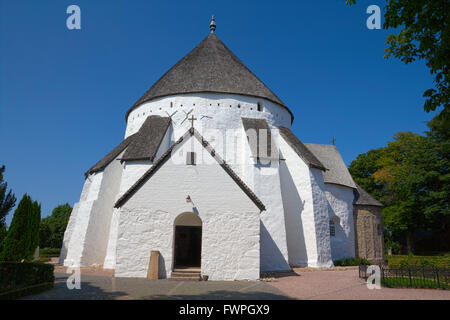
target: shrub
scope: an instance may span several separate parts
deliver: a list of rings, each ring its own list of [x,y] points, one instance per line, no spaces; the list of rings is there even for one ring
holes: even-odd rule
[[[37,293],[52,287],[54,283],[54,269],[53,265],[40,263],[35,263],[25,262],[21,263],[15,262],[0,262],[0,299],[15,299],[28,294]]]
[[[39,204],[31,199],[31,197],[25,194],[19,203],[17,208],[14,213],[12,221],[3,244],[3,249],[0,256],[0,260],[7,261],[19,261],[23,259],[32,259],[35,248],[38,246],[39,240],[39,231],[40,213],[41,209]]]
[[[58,248],[43,248],[45,249],[40,249],[40,257],[59,257],[60,253],[60,249]]]
[[[352,258],[349,258],[341,260],[334,261],[334,265],[337,266],[350,266],[367,265],[371,265],[372,263],[368,260],[361,258],[356,257]]]

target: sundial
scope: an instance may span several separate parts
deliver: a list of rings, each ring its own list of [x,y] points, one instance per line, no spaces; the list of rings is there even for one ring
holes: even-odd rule
[[[194,109],[189,110],[191,111],[185,112],[183,109],[183,112],[185,113],[185,117],[182,121],[181,124],[182,124],[187,120],[188,120],[189,115],[193,112]]]
[[[179,111],[176,111],[171,114],[169,114],[166,110],[166,113],[175,125],[177,123],[173,120],[173,116]]]

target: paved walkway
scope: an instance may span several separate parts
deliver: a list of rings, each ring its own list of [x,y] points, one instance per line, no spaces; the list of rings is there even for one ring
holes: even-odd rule
[[[358,277],[358,269],[353,268],[346,270],[313,270],[299,268],[293,270],[296,272],[287,276],[278,278],[270,284],[292,298],[299,299],[326,300],[428,300],[450,300],[450,290],[423,289],[393,288],[385,288],[371,290],[367,288],[365,282]]]
[[[255,300],[268,300],[291,299],[277,289],[267,283],[258,281],[208,281],[204,282],[157,280],[151,280],[132,278],[115,278],[103,275],[81,274],[81,290],[74,289],[70,291],[67,287],[66,282],[68,275],[63,273],[55,273],[55,288],[37,295],[27,297],[26,299],[39,300],[43,299],[74,300],[96,300],[115,299],[119,300],[140,299],[173,299],[180,300],[184,299],[203,300],[214,300],[231,299],[244,300],[248,299]]]
[[[220,300],[225,299],[248,300],[308,299],[321,300],[394,300],[417,299],[450,300],[450,291],[430,289],[416,289],[384,288],[377,290],[369,290],[366,286],[364,281],[358,278],[358,270],[354,268],[349,269],[325,270],[310,270],[306,268],[295,269],[294,272],[268,274],[270,282],[258,281],[213,281],[201,282],[158,280],[154,281],[150,280],[133,278],[115,278],[110,275],[111,271],[97,270],[82,270],[80,290],[67,288],[66,282],[68,275],[62,272],[62,268],[55,273],[56,280],[54,289],[37,295],[27,297],[26,299],[96,300],[115,299],[119,300],[138,299],[167,299]]]

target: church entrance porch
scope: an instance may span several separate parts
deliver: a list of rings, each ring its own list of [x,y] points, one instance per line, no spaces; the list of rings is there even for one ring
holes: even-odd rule
[[[200,270],[201,262],[201,244],[202,226],[175,226],[175,239],[174,262],[174,272],[177,269],[183,269],[192,268]]]
[[[202,222],[198,215],[189,212],[179,215],[174,222],[174,240],[173,269],[171,273],[171,280],[189,280],[198,281],[201,277],[201,262],[202,240]]]

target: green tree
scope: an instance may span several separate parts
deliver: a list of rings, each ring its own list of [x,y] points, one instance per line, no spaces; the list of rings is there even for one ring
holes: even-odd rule
[[[47,224],[50,229],[51,234],[47,241],[42,243],[43,247],[57,248],[61,248],[62,246],[65,231],[72,211],[72,207],[67,203],[66,204],[57,206],[53,210],[51,215],[41,220]]]
[[[30,227],[29,225],[30,233],[29,231],[30,236],[30,240],[29,249],[30,254],[33,255],[35,250],[39,245],[39,233],[40,229],[41,213],[41,205],[36,201],[34,201],[32,205],[32,209],[30,213],[29,221]]]
[[[45,221],[41,221],[40,225],[39,234],[39,244],[40,248],[45,248],[49,247],[48,242],[49,244],[49,240],[52,234],[51,230],[49,226]]]
[[[0,167],[0,226],[5,223],[5,218],[10,211],[15,205],[16,201],[16,199],[14,195],[10,189],[7,193],[7,183],[3,181],[3,174],[5,170],[5,166],[1,166],[3,167]]]
[[[37,246],[39,241],[40,205],[35,201],[33,201],[29,195],[25,194],[23,197],[14,213],[12,221],[4,242],[3,249],[0,255],[0,260],[7,261],[18,261],[24,259],[30,259],[33,255],[34,251]]]
[[[413,235],[416,230],[423,230],[431,232],[429,249],[442,251],[449,250],[449,244],[450,214],[449,210],[450,196],[450,148],[449,131],[445,129],[442,119],[437,116],[428,123],[429,129],[425,136],[420,135],[409,132],[401,132],[396,134],[393,141],[386,146],[360,155],[349,165],[349,170],[354,180],[377,199],[384,204],[383,215],[385,229],[385,239],[393,243],[400,242],[407,245],[409,252],[413,251],[415,246]]]
[[[11,224],[4,242],[3,250],[0,256],[0,260],[5,261],[17,261],[29,258],[29,225],[28,220],[30,216],[30,212],[32,211],[33,203],[30,197],[26,194],[25,194],[15,210]]]
[[[394,141],[389,143],[376,163],[381,167],[373,175],[375,181],[386,185],[386,191],[387,195],[384,199],[386,206],[383,211],[384,224],[389,227],[394,234],[401,234],[405,237],[408,253],[414,252],[413,234],[415,230],[420,229],[433,231],[445,221],[446,212],[445,203],[443,208],[441,203],[435,202],[443,196],[439,182],[442,174],[441,159],[436,151],[438,146],[432,140],[427,137],[409,132],[400,132],[395,135]]]
[[[0,224],[0,255],[3,249],[3,246],[4,240],[6,237],[7,233],[6,224]]]
[[[435,80],[435,88],[428,89],[423,94],[426,99],[424,109],[428,112],[433,111],[440,107],[444,107],[439,116],[444,122],[446,128],[450,128],[450,120],[449,97],[450,93],[449,84],[450,40],[450,5],[448,0],[388,0],[385,10],[383,28],[395,30],[396,34],[389,34],[386,40],[385,59],[394,56],[406,64],[413,62],[418,59],[424,60]],[[345,0],[348,5],[356,4],[356,0]]]
[[[366,153],[358,155],[356,159],[352,161],[349,167],[349,171],[353,178],[355,182],[359,185],[366,191],[374,197],[381,202],[383,202],[386,195],[385,192],[385,188],[383,183],[377,182],[374,179],[373,174],[381,168],[377,162],[381,156],[383,151],[383,147],[378,149],[370,150]]]

